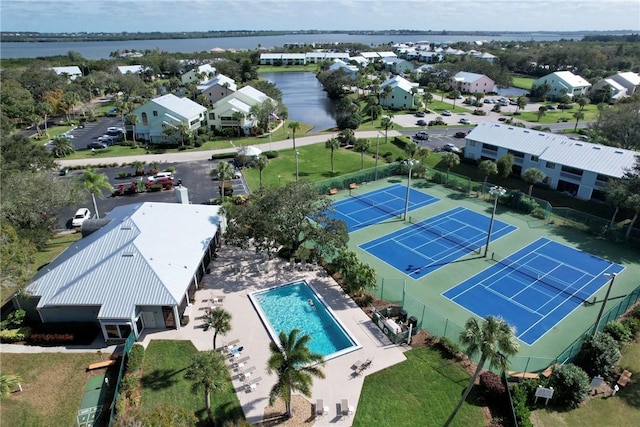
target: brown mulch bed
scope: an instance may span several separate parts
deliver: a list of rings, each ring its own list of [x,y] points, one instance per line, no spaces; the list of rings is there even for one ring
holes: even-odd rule
[[[257,425],[264,427],[274,426],[291,427],[310,425],[314,424],[315,418],[313,412],[313,405],[302,396],[294,395],[292,398],[292,418],[286,419],[283,416],[285,410],[285,406],[283,401],[279,399],[271,406],[266,407],[264,414],[263,423]]]

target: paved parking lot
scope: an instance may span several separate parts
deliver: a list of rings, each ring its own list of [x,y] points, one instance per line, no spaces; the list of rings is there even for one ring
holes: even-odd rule
[[[73,143],[75,151],[80,151],[87,150],[87,144],[97,141],[98,137],[104,135],[109,127],[115,127],[124,128],[120,117],[105,117],[93,122],[86,122],[84,128],[76,128],[68,133],[73,136]]]
[[[172,166],[176,168],[174,178],[176,185],[178,179],[182,180],[182,185],[188,189],[189,200],[193,204],[201,204],[208,203],[212,199],[218,197],[218,180],[208,176],[211,170],[217,168],[218,161],[203,160],[184,163],[162,163],[159,169],[163,170]],[[108,191],[103,191],[104,199],[97,198],[98,209],[101,217],[118,206],[134,203],[149,202],[176,202],[177,196],[175,189],[156,192],[148,192],[137,194],[112,197]],[[118,177],[121,172],[135,174],[134,168],[129,166],[112,168],[97,169],[97,173],[105,173],[113,187],[119,184],[129,184],[140,179],[146,180],[148,176],[138,177],[133,176],[122,179]],[[84,205],[68,207],[61,212],[59,228],[69,228],[71,217],[79,207],[88,207],[94,215],[91,198],[87,195]],[[233,195],[246,195],[250,193],[243,177],[231,181],[233,186]],[[73,170],[64,179],[76,179],[82,174],[84,170]],[[145,169],[149,170],[148,164]]]

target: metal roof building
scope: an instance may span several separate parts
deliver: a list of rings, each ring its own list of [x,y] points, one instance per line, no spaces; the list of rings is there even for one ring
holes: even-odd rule
[[[98,322],[101,326],[105,339],[123,339],[132,331],[138,336],[144,328],[179,328],[181,319],[212,256],[219,244],[226,223],[218,206],[196,205],[172,203],[140,203],[117,207],[107,215],[108,223],[72,245],[50,264],[41,269],[27,288],[30,297],[26,304],[36,310],[43,322]]]
[[[465,157],[478,160],[490,159],[496,160],[510,152],[514,157],[515,163],[513,171],[520,175],[530,168],[538,168],[547,175],[544,182],[551,188],[569,192],[583,199],[602,198],[606,183],[610,178],[620,178],[635,164],[638,152],[607,146],[599,145],[577,140],[561,135],[501,124],[485,123],[480,124],[466,136]]]

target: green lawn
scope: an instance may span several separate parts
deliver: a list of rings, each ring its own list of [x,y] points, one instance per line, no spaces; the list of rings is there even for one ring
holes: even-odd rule
[[[578,112],[580,107],[574,103],[572,108],[567,110],[547,110],[542,118],[538,119],[537,111],[529,110],[521,111],[520,115],[513,117],[519,120],[529,122],[530,126],[534,126],[539,123],[542,124],[556,123],[562,119],[566,119],[571,123],[575,123],[575,119],[573,115]],[[579,127],[583,122],[597,119],[598,112],[597,105],[586,105],[583,111],[585,117],[579,121]],[[552,105],[558,105],[555,103],[546,103]],[[506,116],[512,116],[512,114],[503,114]]]
[[[422,347],[406,352],[407,361],[369,376],[365,380],[354,421],[353,426],[365,426],[378,425],[381,419],[385,425],[414,427],[441,426],[451,413],[470,377],[468,373],[455,361],[444,359],[436,349]],[[486,424],[482,410],[471,402],[463,405],[452,425],[457,426],[482,426]]]
[[[159,404],[169,404],[191,410],[201,421],[207,418],[204,400],[204,390],[194,394],[191,389],[193,382],[184,379],[185,372],[191,361],[191,356],[197,352],[191,341],[174,341],[152,340],[145,352],[144,370],[142,378],[143,391],[142,391],[141,408],[146,409],[152,408]],[[228,385],[225,391],[211,394],[212,411],[216,419],[227,420],[244,420],[243,412],[234,390],[232,383],[227,371]]]
[[[320,143],[297,148],[298,152],[299,179],[317,181],[361,170],[361,158],[360,153],[342,148],[334,151],[334,174],[331,173],[331,152],[324,144]],[[270,159],[268,165],[263,171],[263,186],[273,186],[295,181],[296,158],[292,149],[279,151],[278,158]],[[407,157],[403,150],[391,143],[391,137],[386,144],[384,138],[380,138],[379,152],[381,157],[387,152],[391,152],[394,161],[398,156]],[[256,192],[259,187],[259,171],[253,168],[249,168],[242,171],[251,190]],[[371,139],[369,152],[364,154],[364,168],[370,168],[375,166],[375,160],[372,154],[376,151],[376,139]],[[386,164],[384,159],[380,158],[379,165]]]
[[[0,402],[1,426],[76,426],[76,418],[82,399],[86,382],[89,375],[85,370],[89,364],[106,360],[108,356],[97,353],[54,353],[24,354],[2,353],[2,372],[8,374],[18,374],[22,379],[22,392],[12,393]]]
[[[560,412],[543,408],[532,411],[531,419],[536,427],[565,427],[580,426],[589,427],[612,426],[640,426],[640,382],[636,376],[640,376],[640,342],[627,345],[623,352],[623,357],[620,364],[621,368],[627,369],[633,373],[632,381],[614,397],[604,398],[599,397],[590,400],[578,409]]]
[[[513,76],[512,79],[512,84],[513,86],[521,89],[529,90],[531,89],[533,82],[537,79],[533,78],[520,76]]]
[[[286,65],[282,66],[262,65],[258,66],[258,74],[265,73],[288,72],[318,72],[318,64],[307,64],[305,65]]]

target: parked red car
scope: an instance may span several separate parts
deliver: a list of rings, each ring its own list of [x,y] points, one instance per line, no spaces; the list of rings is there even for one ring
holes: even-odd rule
[[[171,178],[165,177],[161,177],[157,178],[153,181],[148,181],[146,184],[147,188],[151,187],[155,185],[161,185],[165,189],[169,189],[173,187],[174,183],[174,182]]]

